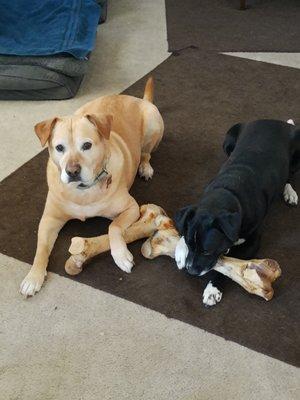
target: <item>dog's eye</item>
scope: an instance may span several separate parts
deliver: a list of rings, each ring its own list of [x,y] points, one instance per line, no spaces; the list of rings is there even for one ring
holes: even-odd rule
[[[205,256],[209,256],[210,254],[210,252],[204,251],[203,254]]]
[[[60,144],[56,146],[56,150],[59,152],[63,152],[64,150],[64,146]]]
[[[84,142],[86,143],[83,143],[82,148],[83,151],[88,150],[92,147],[92,143],[88,142]]]

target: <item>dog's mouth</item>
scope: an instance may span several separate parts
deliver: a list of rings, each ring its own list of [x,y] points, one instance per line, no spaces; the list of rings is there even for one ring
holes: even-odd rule
[[[77,187],[78,189],[83,190],[88,189],[92,187],[98,183],[102,180],[106,178],[108,178],[107,186],[110,184],[111,180],[110,176],[106,168],[102,168],[102,169],[96,176],[93,181],[89,182],[81,182]]]
[[[81,177],[79,176],[77,177],[70,177],[68,178],[68,182],[67,182],[68,184],[76,182],[82,182]]]
[[[209,272],[215,265],[218,259],[214,256],[206,256],[202,254],[193,254],[190,250],[187,259],[186,264],[186,268],[187,272],[191,275],[202,276]]]

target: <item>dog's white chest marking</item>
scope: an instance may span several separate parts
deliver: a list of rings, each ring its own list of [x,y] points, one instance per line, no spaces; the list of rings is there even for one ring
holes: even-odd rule
[[[243,238],[239,238],[234,244],[234,246],[237,246],[243,244],[246,240]]]

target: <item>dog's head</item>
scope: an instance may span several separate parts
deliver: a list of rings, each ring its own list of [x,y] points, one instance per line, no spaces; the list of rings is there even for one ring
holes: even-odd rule
[[[105,169],[105,162],[109,158],[108,141],[110,134],[112,122],[112,115],[107,115],[99,116],[91,115],[79,116],[75,115],[69,117],[55,118],[38,123],[35,127],[35,131],[43,147],[48,143],[50,158],[58,168],[60,172],[61,181],[66,184],[74,182],[77,184],[91,185],[104,167]]]
[[[175,217],[176,226],[181,236],[184,236],[186,244],[188,247],[188,255],[186,261],[186,268],[191,275],[202,275],[209,271],[216,263],[220,256],[226,254],[233,245],[239,239],[239,232],[241,224],[241,218],[240,213],[223,210],[216,213],[193,206],[188,206],[177,213]]]

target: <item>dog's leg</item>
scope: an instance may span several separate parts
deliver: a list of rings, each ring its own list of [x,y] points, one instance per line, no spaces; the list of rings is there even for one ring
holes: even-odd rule
[[[223,287],[226,280],[225,276],[216,271],[209,271],[210,279],[203,293],[203,304],[207,306],[212,306],[216,304],[221,301],[223,292]],[[179,269],[183,269],[185,266],[186,260],[188,253],[188,248],[186,244],[183,235],[178,242],[175,251],[175,260]]]
[[[236,245],[231,248],[229,252],[229,256],[232,257],[244,259],[251,259],[255,257],[258,251],[260,244],[260,240],[261,236],[258,230],[250,236],[245,240],[240,238],[237,242]],[[211,271],[212,276],[203,293],[203,304],[207,306],[213,306],[222,300],[222,296],[227,279],[224,275],[221,274],[216,271]]]
[[[58,234],[60,230],[64,224],[60,221],[47,217],[43,217],[40,223],[38,239],[37,250],[34,260],[33,265],[29,272],[22,282],[20,286],[20,293],[26,297],[32,296],[41,289],[43,283],[47,273],[46,271],[50,254]]]
[[[39,225],[37,248],[33,264],[31,269],[20,285],[20,293],[26,297],[28,296],[32,296],[41,289],[44,280],[47,273],[46,271],[49,257],[57,237],[60,230],[67,221],[67,219],[54,216],[49,211],[47,203]]]
[[[139,175],[146,180],[148,180],[152,178],[154,171],[150,163],[150,159],[151,157],[150,153],[143,152],[141,155],[141,159],[139,167]]]
[[[211,271],[210,273],[209,271],[210,277],[210,279],[203,293],[203,304],[206,306],[213,306],[220,302],[222,298],[224,287],[224,285],[226,281],[226,277],[218,272],[216,271]]]
[[[147,136],[148,140],[143,144],[142,148],[141,159],[139,167],[139,175],[146,180],[148,180],[152,178],[154,171],[150,163],[151,156],[151,152],[155,150],[158,146],[162,138],[163,133],[163,129],[159,130],[150,133],[148,132]]]
[[[292,149],[292,153],[290,158],[289,173],[289,178],[285,186],[283,194],[284,200],[289,204],[294,206],[298,204],[298,196],[296,192],[293,187],[293,179],[294,175],[300,171],[300,131],[299,126],[292,130],[291,133],[290,148]],[[293,121],[290,120],[286,122],[292,121],[292,125],[295,125]]]
[[[290,161],[289,172],[289,178],[284,188],[283,195],[285,202],[290,205],[296,206],[298,203],[298,196],[292,185],[293,181],[293,177],[300,169],[300,130],[296,130],[292,132],[291,147],[293,150]]]
[[[245,239],[246,240],[239,245],[236,245],[231,248],[228,254],[229,257],[239,258],[245,260],[255,258],[259,249],[261,240],[261,230],[259,227],[258,229]]]
[[[211,271],[212,276],[205,289],[203,293],[203,304],[206,306],[213,306],[221,301],[225,285],[227,280],[226,277],[216,271]],[[238,243],[230,249],[229,255],[233,257],[244,259],[250,259],[255,257],[260,245],[260,234],[256,232],[246,239],[246,241],[242,239],[238,245]]]
[[[287,204],[296,206],[298,203],[298,196],[296,192],[290,183],[287,183],[285,186],[283,194],[284,199]]]
[[[126,209],[115,218],[109,227],[109,239],[111,251],[111,254],[115,262],[120,269],[130,274],[132,268],[134,264],[133,260],[133,256],[128,249],[125,241],[123,235],[124,231],[135,222],[137,221],[140,215],[139,207],[135,200],[128,194],[128,198],[129,197]]]
[[[141,159],[139,167],[139,175],[146,180],[151,179],[153,175],[154,171],[150,163],[151,154],[158,146],[163,136],[164,126],[162,118],[159,112],[155,106],[151,105],[144,111],[143,134],[143,140],[141,152]]]

